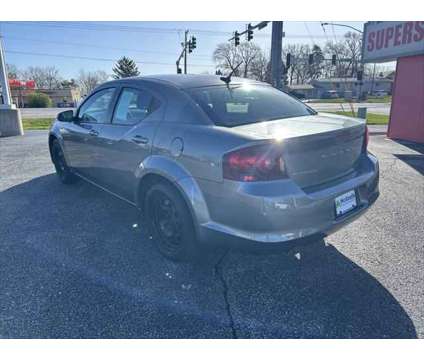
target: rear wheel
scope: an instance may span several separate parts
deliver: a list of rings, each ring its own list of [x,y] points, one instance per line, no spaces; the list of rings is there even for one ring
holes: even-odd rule
[[[149,232],[160,252],[166,257],[176,261],[182,261],[193,260],[199,252],[199,248],[196,237],[191,214],[183,198],[175,188],[165,183],[159,183],[152,186],[147,190],[144,203],[144,214],[147,221]]]
[[[53,141],[51,152],[52,154],[52,160],[56,170],[56,174],[57,174],[61,182],[65,184],[70,184],[74,183],[78,180],[77,176],[72,173],[67,165],[63,152],[62,148],[57,140]]]

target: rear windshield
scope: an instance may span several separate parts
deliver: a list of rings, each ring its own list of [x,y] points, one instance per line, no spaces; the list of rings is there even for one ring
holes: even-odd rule
[[[254,85],[246,83],[245,84],[214,86],[190,89],[188,91],[192,97],[200,106],[216,125],[229,127],[266,121],[316,114],[316,112],[299,101],[284,93],[270,86],[262,85]]]

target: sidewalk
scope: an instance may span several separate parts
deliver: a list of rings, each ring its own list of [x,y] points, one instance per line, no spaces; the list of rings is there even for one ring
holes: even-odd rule
[[[383,135],[387,134],[388,126],[389,125],[368,125],[369,133],[371,135]]]

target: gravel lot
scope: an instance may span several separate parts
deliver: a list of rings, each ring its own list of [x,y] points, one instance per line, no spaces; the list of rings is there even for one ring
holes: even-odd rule
[[[23,137],[0,138],[0,338],[90,338],[203,337],[364,338],[405,338],[424,337],[424,146],[394,142],[379,134],[371,137],[370,149],[379,157],[381,169],[381,196],[373,208],[357,221],[327,239],[327,244],[317,244],[297,249],[301,255],[300,260],[292,254],[255,255],[231,251],[227,254],[215,250],[201,265],[175,264],[164,260],[156,251],[139,226],[137,213],[132,207],[89,185],[81,182],[74,186],[61,186],[55,176],[48,155],[46,131],[31,131]]]

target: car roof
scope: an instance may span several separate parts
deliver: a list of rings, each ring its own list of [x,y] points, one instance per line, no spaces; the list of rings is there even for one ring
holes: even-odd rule
[[[209,75],[187,74],[163,74],[159,75],[151,75],[138,77],[134,77],[126,78],[109,82],[108,84],[119,82],[130,82],[145,81],[164,84],[182,89],[187,88],[205,87],[206,86],[223,85],[225,84],[218,75]],[[232,77],[231,80],[231,84],[249,83],[252,84],[265,84],[257,81],[244,78]]]

